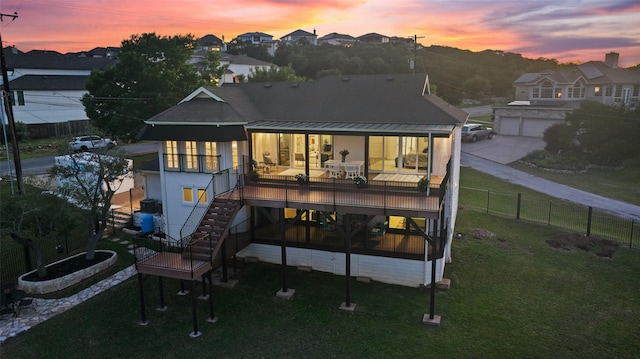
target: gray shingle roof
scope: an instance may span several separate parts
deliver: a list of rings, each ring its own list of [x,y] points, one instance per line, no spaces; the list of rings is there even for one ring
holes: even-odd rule
[[[11,81],[10,82],[10,88],[14,90],[56,90],[60,91],[67,90],[85,90],[87,86],[85,86],[88,76],[77,76],[55,75],[25,75]]]
[[[118,59],[114,59],[103,57],[89,57],[67,56],[54,51],[49,51],[35,50],[24,53],[19,51],[12,51],[12,48],[5,48],[4,53],[7,67],[12,68],[47,69],[72,70],[81,70],[104,69],[116,63]]]

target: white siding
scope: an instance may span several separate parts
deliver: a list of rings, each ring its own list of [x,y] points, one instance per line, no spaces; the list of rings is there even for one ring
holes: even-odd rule
[[[385,283],[416,287],[430,283],[431,277],[431,263],[423,261],[364,255],[351,254],[351,276],[358,276],[369,277],[373,280]],[[287,266],[308,266],[314,270],[326,272],[338,275],[345,275],[346,263],[346,255],[342,253],[322,251],[310,249],[291,248],[287,247]],[[276,264],[281,264],[281,247],[277,246],[253,243],[239,252],[237,257],[255,257],[264,262]],[[436,281],[443,279],[444,263],[441,259],[437,261]]]

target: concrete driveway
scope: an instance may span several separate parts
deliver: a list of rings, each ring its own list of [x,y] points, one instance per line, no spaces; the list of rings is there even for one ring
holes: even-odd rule
[[[517,161],[532,151],[544,149],[545,141],[541,138],[514,136],[508,136],[494,135],[493,139],[479,140],[475,143],[469,142],[463,142],[461,150],[466,153],[502,164],[506,164]]]

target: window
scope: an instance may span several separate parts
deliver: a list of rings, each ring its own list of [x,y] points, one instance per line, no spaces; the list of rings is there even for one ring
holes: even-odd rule
[[[206,142],[204,143],[205,147],[205,164],[206,170],[211,171],[213,171],[217,169],[216,162],[217,152],[216,143],[214,142]]]
[[[546,81],[542,84],[541,89],[540,98],[553,98],[554,94],[553,92],[554,90],[553,85],[550,81]]]
[[[605,96],[610,97],[612,96],[613,92],[612,86],[606,86],[605,89]]]
[[[568,88],[567,97],[568,98],[583,98],[585,89],[584,88],[580,83],[575,83],[572,87]]]
[[[185,144],[185,151],[186,169],[189,170],[197,170],[198,168],[197,157],[197,143],[194,141],[186,141]]]
[[[237,168],[238,166],[238,146],[237,141],[233,141],[232,144],[232,166],[233,168]]]
[[[16,97],[17,99],[17,104],[20,106],[24,106],[25,104],[24,92],[21,90],[17,90],[19,91],[11,91],[9,96],[11,101],[12,106],[16,106]]]
[[[177,145],[177,141],[165,141],[165,156],[166,160],[165,167],[170,168],[174,169],[178,168],[178,158]]]
[[[198,203],[207,203],[207,196],[206,189],[199,189],[197,190],[198,194]]]
[[[599,97],[602,96],[601,86],[600,88],[600,86],[596,86],[594,89],[594,95]]]
[[[532,98],[539,98],[540,96],[540,88],[536,88],[538,87],[532,89]]]
[[[193,202],[193,189],[191,188],[183,188],[183,202]]]

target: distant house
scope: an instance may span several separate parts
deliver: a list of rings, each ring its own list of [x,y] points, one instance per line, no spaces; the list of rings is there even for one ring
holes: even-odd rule
[[[356,38],[350,35],[333,32],[333,33],[328,34],[318,38],[318,43],[326,43],[332,45],[347,46],[351,46],[358,41]]]
[[[286,35],[280,38],[280,42],[283,44],[291,44],[298,43],[303,40],[313,45],[317,45],[318,41],[315,29],[313,33],[312,33],[299,29]]]
[[[250,74],[258,68],[267,69],[274,65],[270,63],[243,55],[234,55],[226,53],[221,54],[220,64],[223,66],[227,64],[228,68],[226,72],[223,76],[222,83],[235,83],[240,82],[241,77],[247,80]]]
[[[508,105],[494,106],[495,129],[499,134],[538,137],[542,137],[546,129],[555,123],[562,122],[567,114],[580,106],[583,101],[593,101],[612,106],[623,106],[631,108],[637,108],[639,104],[640,88],[640,71],[622,68],[618,67],[619,53],[612,52],[605,55],[605,61],[592,61],[558,71],[545,71],[537,73],[525,73],[515,80],[515,100]]]
[[[368,33],[357,37],[357,40],[364,43],[372,43],[385,44],[390,42],[390,38],[387,36],[375,33]]]
[[[221,39],[214,35],[209,34],[204,36],[197,40],[198,45],[201,50],[224,52],[226,51],[226,44],[224,41],[224,37]]]
[[[270,55],[273,57],[278,46],[278,41],[273,41],[273,36],[260,32],[250,32],[238,35],[233,41],[237,42],[240,47],[244,44],[256,45],[260,45],[265,47]]]
[[[89,56],[78,53],[66,55],[53,51],[34,50],[24,53],[13,47],[4,48],[4,53],[8,70],[8,76],[15,121],[26,124],[32,138],[42,138],[86,133],[89,120],[86,115],[81,99],[86,92],[85,84],[92,70],[97,69],[102,70],[115,64],[117,58],[106,56]]]

